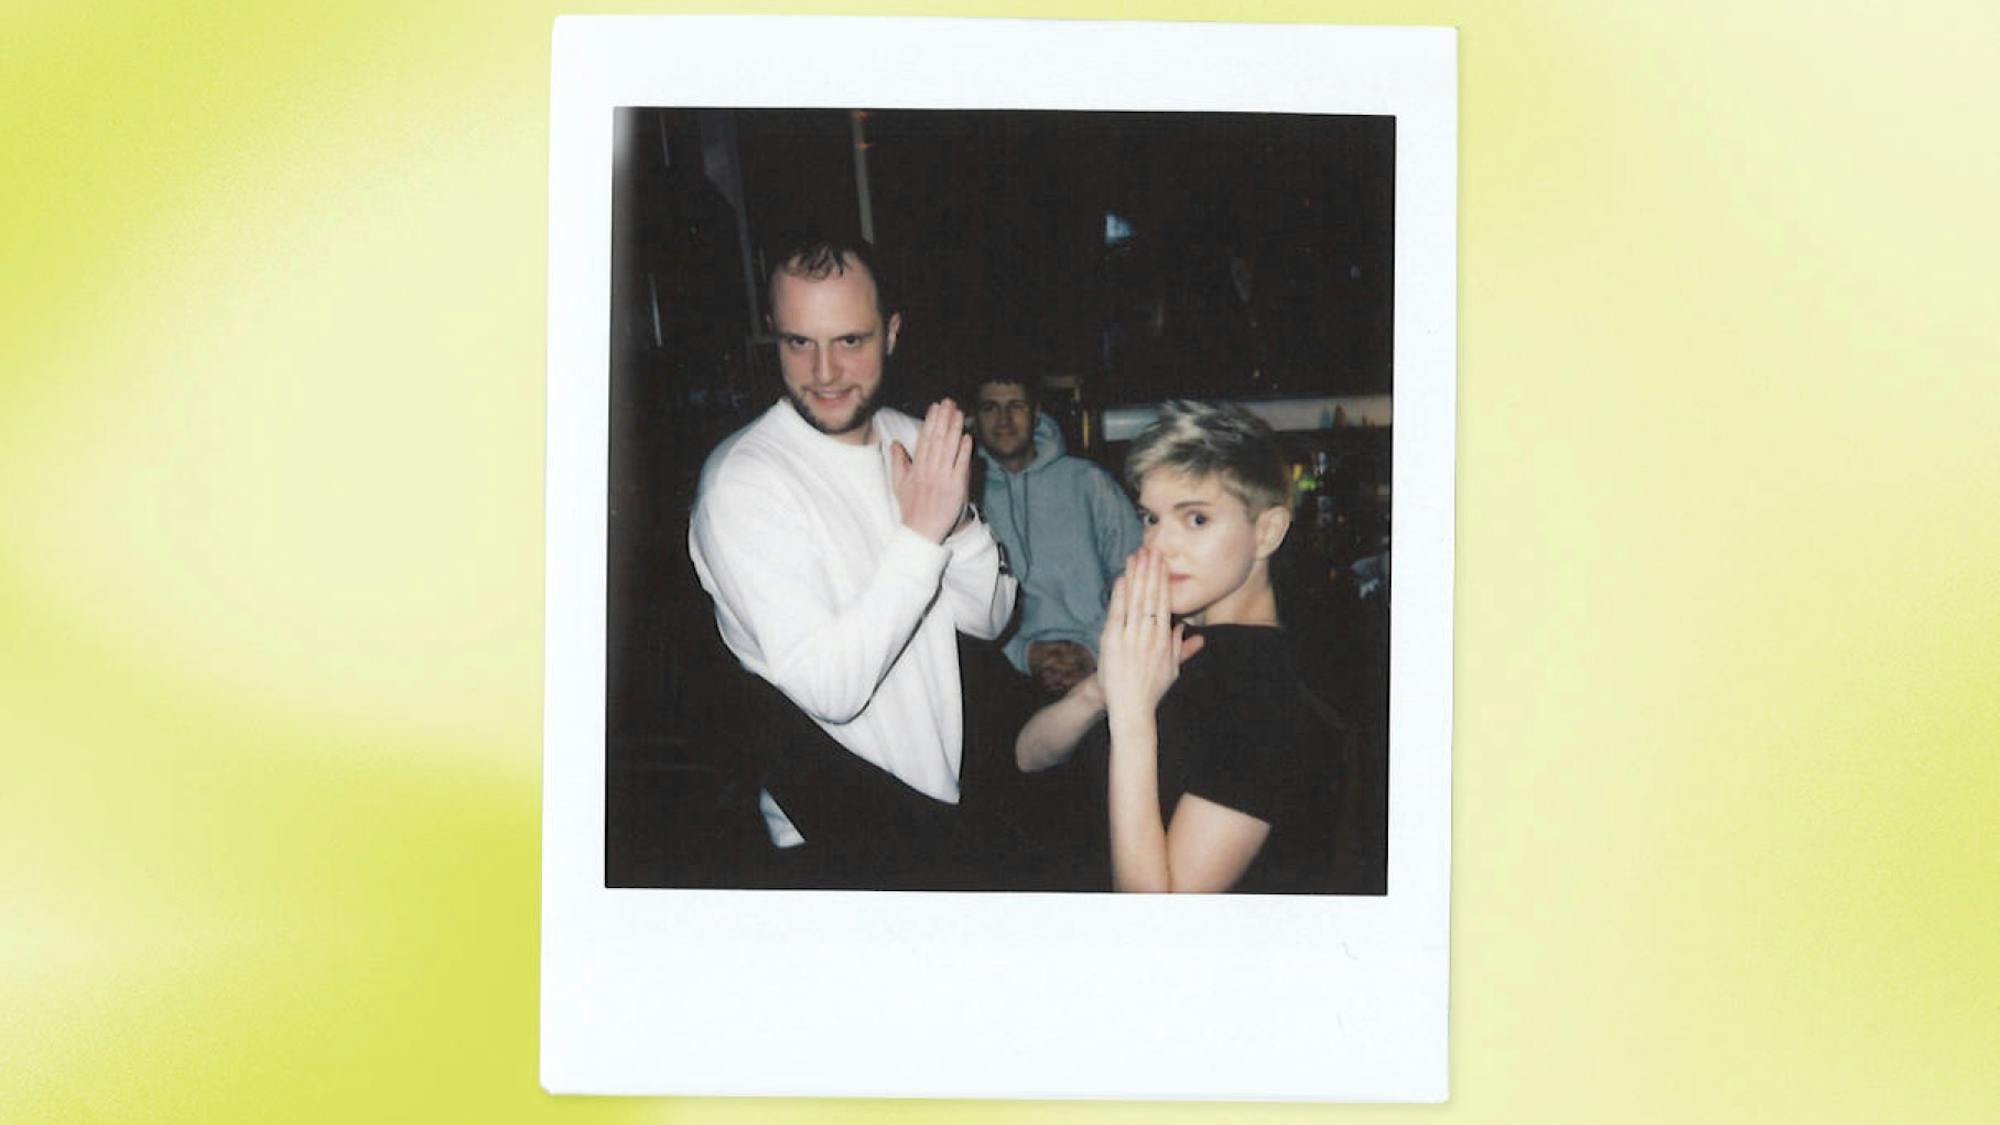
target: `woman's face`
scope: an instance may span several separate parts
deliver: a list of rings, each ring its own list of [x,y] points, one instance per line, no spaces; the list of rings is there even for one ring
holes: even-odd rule
[[[1244,502],[1224,488],[1216,476],[1193,477],[1168,470],[1154,470],[1142,479],[1138,505],[1146,545],[1163,554],[1168,568],[1170,609],[1176,616],[1197,618],[1197,623],[1224,624],[1234,620],[1233,612],[1255,592],[1247,588],[1259,558],[1256,523]]]

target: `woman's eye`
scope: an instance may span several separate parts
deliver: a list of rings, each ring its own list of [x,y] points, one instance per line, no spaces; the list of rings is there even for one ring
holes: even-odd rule
[[[1190,516],[1190,521],[1191,526],[1198,527],[1204,526],[1208,521],[1208,517],[1200,513],[1195,513]]]

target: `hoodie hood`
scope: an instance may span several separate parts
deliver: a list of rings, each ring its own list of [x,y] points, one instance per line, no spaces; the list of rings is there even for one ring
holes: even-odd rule
[[[1094,651],[1104,620],[1106,596],[1126,557],[1143,541],[1143,533],[1129,499],[1110,474],[1086,458],[1068,455],[1058,421],[1043,414],[1037,418],[1034,434],[1035,459],[1019,473],[1008,472],[988,455],[981,511],[1020,586],[1020,617],[1016,632],[1004,645],[1005,656],[1017,670],[1027,671],[1025,652],[1031,642],[1054,640],[1074,641]]]
[[[1066,454],[1066,445],[1059,425],[1053,418],[1038,410],[1033,439],[1035,458],[1020,474],[1031,475],[1045,470]],[[982,444],[976,443],[987,467],[989,486],[998,478],[1005,476],[1007,472]]]
[[[1028,646],[1037,641],[1072,641],[1095,653],[1104,625],[1104,602],[1127,557],[1145,538],[1131,501],[1109,472],[1085,456],[1070,456],[1062,441],[1062,426],[1046,413],[1034,419],[1034,458],[1019,472],[1009,472],[980,447],[980,456],[986,456],[986,490],[979,509],[1020,585],[1020,623],[1002,650],[1016,671],[1028,672]]]

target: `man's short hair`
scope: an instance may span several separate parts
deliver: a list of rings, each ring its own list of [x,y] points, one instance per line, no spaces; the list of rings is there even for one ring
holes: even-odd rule
[[[1039,410],[1046,399],[1046,387],[1041,373],[1047,364],[1031,344],[997,329],[988,328],[967,333],[969,346],[959,360],[955,381],[962,389],[963,404],[968,413],[976,411],[980,388],[988,384],[1014,384],[1022,387],[1029,402]]]
[[[1276,435],[1266,422],[1239,404],[1175,400],[1165,403],[1157,419],[1135,438],[1126,457],[1124,474],[1127,485],[1137,493],[1148,473],[1163,470],[1197,478],[1214,476],[1254,514],[1273,507],[1290,507],[1292,499],[1289,477]]]
[[[975,413],[980,399],[980,390],[988,384],[1017,385],[1023,388],[1024,394],[1030,405],[1039,410],[1043,397],[1043,389],[1040,379],[1023,371],[1018,372],[1013,369],[993,367],[973,374],[965,378],[962,404],[967,413]]]
[[[864,266],[874,283],[878,311],[884,320],[900,309],[893,299],[889,283],[878,264],[872,244],[858,236],[827,233],[817,228],[809,227],[783,234],[768,250],[769,275],[765,278],[767,299],[772,286],[780,275],[816,281],[846,273],[850,260]]]

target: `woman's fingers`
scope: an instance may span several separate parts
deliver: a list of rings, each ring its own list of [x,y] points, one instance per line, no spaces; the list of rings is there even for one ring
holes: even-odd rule
[[[1149,633],[1155,633],[1160,625],[1159,572],[1159,554],[1148,549],[1142,551],[1138,567],[1138,591],[1140,595],[1137,607],[1137,611]]]
[[[1114,581],[1107,607],[1107,636],[1124,628],[1126,616],[1127,576],[1122,575]]]
[[[1135,554],[1132,563],[1128,565],[1127,575],[1132,579],[1133,585],[1131,600],[1128,611],[1135,635],[1143,636],[1145,628],[1148,624],[1147,615],[1152,612],[1151,567],[1152,551],[1142,546]]]

